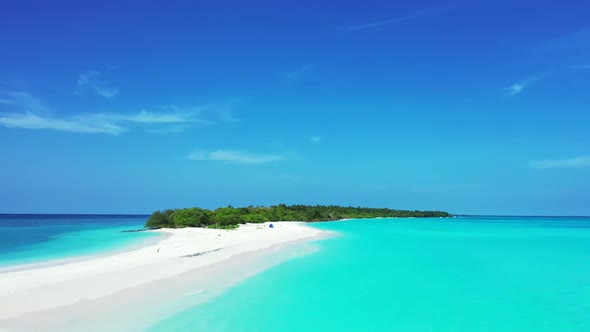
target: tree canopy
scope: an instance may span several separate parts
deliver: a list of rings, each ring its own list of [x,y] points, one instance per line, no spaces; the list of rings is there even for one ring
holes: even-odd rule
[[[171,209],[154,212],[147,221],[145,226],[149,228],[172,228],[195,227],[206,227],[217,225],[224,227],[246,223],[256,223],[284,221],[304,221],[309,222],[330,221],[342,219],[385,218],[393,218],[416,217],[424,218],[441,217],[452,217],[448,212],[438,211],[399,210],[383,208],[349,207],[315,205],[317,206],[301,205],[289,205],[281,204],[268,207],[256,207],[252,206],[239,208],[230,206],[219,208],[215,210],[209,210],[196,207],[183,209]]]

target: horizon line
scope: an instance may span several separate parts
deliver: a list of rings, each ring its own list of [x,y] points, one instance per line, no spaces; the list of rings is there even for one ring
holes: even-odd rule
[[[153,213],[4,213],[0,212],[0,217],[13,216],[17,216],[21,217],[26,216],[50,216],[57,217],[61,216],[78,217],[94,217],[98,216],[119,217],[142,217],[149,216]],[[590,218],[590,215],[541,215],[519,214],[455,214],[448,212],[454,217],[515,217],[558,218],[562,217],[569,218]],[[421,210],[425,212],[429,210]],[[366,219],[372,219],[371,217]]]

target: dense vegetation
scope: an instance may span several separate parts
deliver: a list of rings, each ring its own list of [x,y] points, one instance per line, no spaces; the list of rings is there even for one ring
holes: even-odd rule
[[[281,204],[276,206],[266,207],[252,207],[234,208],[230,206],[211,210],[198,208],[172,209],[154,212],[147,221],[146,227],[153,228],[212,227],[231,228],[236,225],[246,223],[257,223],[283,221],[326,221],[350,218],[356,219],[365,218],[390,217],[450,217],[450,213],[439,211],[415,211],[380,208],[325,206],[288,205]]]

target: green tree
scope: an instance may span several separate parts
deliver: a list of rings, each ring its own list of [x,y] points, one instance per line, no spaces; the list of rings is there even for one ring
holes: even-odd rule
[[[196,208],[191,208],[179,210],[175,212],[171,215],[171,218],[174,223],[176,227],[204,227],[209,225],[210,211],[194,207]]]
[[[223,208],[219,208],[212,213],[211,219],[214,223],[218,223],[221,225],[227,225],[243,223],[242,215],[239,210],[229,206]]]
[[[250,206],[241,208],[225,207],[212,211],[195,207],[186,209],[158,211],[154,212],[147,221],[146,226],[151,228],[172,227],[209,227],[213,226],[230,228],[242,223],[259,223],[269,221],[327,221],[348,218],[370,218],[383,217],[387,218],[398,217],[422,217],[433,218],[452,217],[448,212],[438,211],[399,210],[383,208],[328,206],[287,205],[281,204],[276,206],[264,207],[256,207]]]
[[[174,228],[175,224],[170,217],[176,210],[169,209],[162,211],[155,211],[150,217],[147,221],[145,227],[150,228]]]

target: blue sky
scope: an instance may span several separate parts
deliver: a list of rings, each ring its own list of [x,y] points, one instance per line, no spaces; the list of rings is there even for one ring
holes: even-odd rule
[[[0,184],[0,212],[57,213],[149,213],[156,209],[193,206],[213,207],[287,203],[356,205],[413,209],[439,209],[457,213],[590,215],[590,5],[581,1],[324,1],[99,1],[4,1],[0,13]]]

